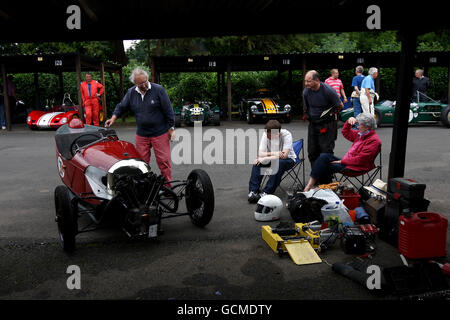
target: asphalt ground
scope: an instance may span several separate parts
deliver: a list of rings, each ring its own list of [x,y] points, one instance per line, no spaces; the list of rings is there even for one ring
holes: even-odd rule
[[[97,299],[210,300],[249,299],[287,300],[336,299],[363,300],[396,299],[396,297],[368,289],[331,271],[330,263],[354,261],[356,255],[345,255],[338,244],[320,255],[324,262],[320,264],[298,266],[287,256],[279,258],[261,238],[261,226],[265,224],[254,220],[253,213],[255,206],[247,203],[247,196],[251,164],[173,165],[174,179],[186,179],[191,169],[202,168],[209,173],[215,192],[215,211],[212,221],[204,228],[195,227],[187,216],[163,221],[164,234],[156,240],[129,240],[121,230],[102,230],[77,236],[77,252],[68,256],[61,248],[56,226],[53,193],[56,186],[61,184],[56,167],[54,131],[32,131],[21,125],[16,125],[11,132],[0,131],[0,299]],[[436,212],[450,219],[450,130],[439,125],[410,126],[408,135],[405,176],[427,185],[425,196],[430,202],[429,211]],[[402,264],[396,249],[378,239],[376,252],[371,263],[383,267],[398,266]],[[382,141],[383,179],[386,179],[391,145],[392,127],[379,127],[377,131]],[[66,283],[69,276],[66,272],[69,265],[78,265],[81,271],[81,290],[68,290]],[[307,137],[307,125],[300,120],[282,126],[291,131],[295,139]],[[240,120],[214,127],[224,133],[226,129],[262,128],[262,124],[248,125]],[[115,126],[120,139],[134,142],[135,127]],[[335,149],[336,156],[343,156],[351,145],[339,133]],[[284,207],[280,221],[292,222],[288,211]],[[284,202],[285,195],[278,189],[276,193]],[[152,155],[151,166],[159,173]],[[306,160],[307,178],[310,167]],[[270,222],[273,228],[279,222]],[[446,236],[448,249],[450,237]]]

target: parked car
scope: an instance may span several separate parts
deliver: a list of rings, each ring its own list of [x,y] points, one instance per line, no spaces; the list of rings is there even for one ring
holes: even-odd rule
[[[210,124],[215,125],[220,125],[220,108],[207,101],[200,101],[197,103],[187,103],[180,107],[174,107],[175,119],[175,126],[178,127],[182,125],[183,122],[186,125],[193,125],[195,121],[201,121],[202,125],[206,125]]]
[[[40,110],[34,110],[29,113],[26,122],[29,128],[33,130],[40,129],[57,129],[63,125],[69,123],[72,119],[76,118],[80,118],[79,107],[73,104],[72,100],[70,99],[70,95],[66,93],[64,97],[61,105],[50,107],[47,105]]]
[[[288,124],[291,120],[291,112],[292,108],[290,104],[277,102],[276,101],[279,97],[266,89],[261,89],[256,92],[246,97],[242,98],[239,108],[240,118],[250,124],[260,120],[281,119]]]
[[[450,107],[448,104],[444,104],[434,100],[421,93],[419,96],[418,100],[410,103],[409,118],[409,123],[438,123],[440,120],[444,126],[450,127]],[[385,100],[375,105],[375,116],[378,126],[384,124],[393,124],[396,106],[396,101]],[[353,108],[340,111],[340,119],[344,122],[353,115]]]
[[[161,234],[161,220],[174,217],[189,216],[192,223],[200,228],[210,223],[214,210],[214,189],[208,174],[204,170],[196,169],[191,171],[186,180],[166,181],[162,176],[152,172],[149,165],[141,159],[133,143],[120,140],[114,130],[83,124],[80,119],[73,119],[70,123],[60,127],[55,133],[57,172],[63,184],[56,187],[54,193],[56,221],[63,249],[68,252],[75,251],[75,237],[80,233],[97,230],[109,226],[115,226],[124,231],[129,238],[155,238]],[[179,212],[179,204],[184,197],[185,203],[184,212]]]

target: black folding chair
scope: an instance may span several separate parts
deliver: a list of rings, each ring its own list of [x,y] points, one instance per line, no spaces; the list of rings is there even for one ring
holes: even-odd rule
[[[358,171],[348,170],[344,169],[341,173],[335,173],[333,176],[335,181],[345,184],[345,183],[349,183],[353,186],[358,190],[363,186],[371,186],[379,174],[379,179],[382,180],[382,159],[381,146],[380,150],[374,161],[375,164],[378,157],[378,164],[373,169],[366,171]]]
[[[305,175],[304,160],[305,162],[304,153],[304,142],[303,138],[293,142],[293,149],[296,155],[296,160],[294,166],[288,170],[285,171],[281,179],[279,187],[283,192],[287,192],[281,185],[283,181],[287,178],[289,178],[293,181],[291,189],[295,189],[300,188],[303,190],[305,186]],[[265,175],[261,185],[265,186],[267,180],[269,175]],[[300,170],[302,170],[302,181],[300,178]]]

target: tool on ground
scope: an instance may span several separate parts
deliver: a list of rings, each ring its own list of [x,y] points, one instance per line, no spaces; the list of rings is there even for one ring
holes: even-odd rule
[[[321,263],[322,261],[315,250],[320,251],[320,235],[318,231],[313,231],[307,223],[297,223],[293,226],[279,224],[276,228],[272,229],[269,225],[262,226],[262,237],[273,251],[281,257],[287,252],[293,261],[298,265]]]

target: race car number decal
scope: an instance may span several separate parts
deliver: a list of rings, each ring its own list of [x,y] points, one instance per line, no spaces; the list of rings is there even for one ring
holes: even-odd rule
[[[62,179],[63,177],[64,179],[65,171],[65,167],[64,165],[61,157],[58,157],[57,164],[59,173]]]

